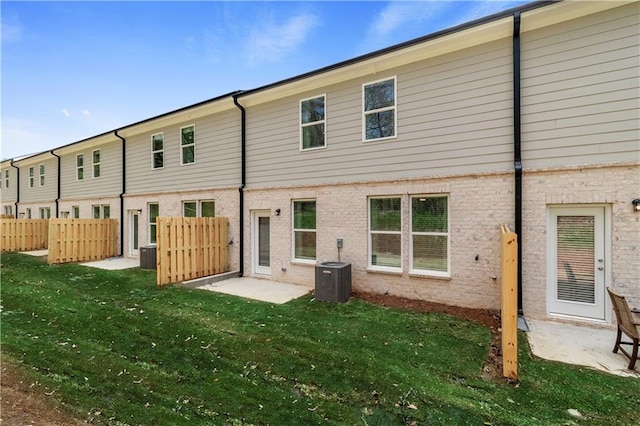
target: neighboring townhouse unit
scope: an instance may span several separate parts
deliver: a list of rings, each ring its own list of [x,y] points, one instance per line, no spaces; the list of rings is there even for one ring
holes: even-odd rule
[[[500,307],[500,225],[507,224],[519,234],[519,308],[528,318],[551,318],[607,324],[613,320],[604,287],[611,286],[629,298],[631,306],[640,307],[640,212],[631,201],[640,197],[640,89],[639,84],[640,2],[619,2],[550,2],[530,4],[263,87],[227,94],[27,158],[1,162],[3,210],[13,206],[13,214],[48,207],[60,217],[108,217],[120,219],[121,254],[135,258],[141,246],[155,243],[157,216],[227,216],[230,221],[230,264],[239,274],[313,286],[318,263],[338,260],[351,263],[354,290],[376,292],[461,306],[496,309]]]
[[[58,197],[58,170],[57,159],[49,152],[45,152],[18,160],[13,163],[18,169],[16,179],[20,183],[19,200],[17,211],[18,218],[35,219],[46,219],[56,216],[56,200]]]
[[[229,217],[229,237],[233,243],[229,253],[229,263],[234,270],[238,269],[239,253],[233,246],[239,240],[238,189],[241,177],[240,115],[230,94],[119,129],[118,134],[126,143],[126,188],[124,200],[125,218],[125,256],[137,256],[139,247],[156,243],[156,230],[155,217],[160,216],[208,217],[221,216]]]
[[[0,214],[17,217],[16,205],[18,193],[18,169],[12,165],[14,160],[5,160],[0,163],[0,206],[1,210]]]

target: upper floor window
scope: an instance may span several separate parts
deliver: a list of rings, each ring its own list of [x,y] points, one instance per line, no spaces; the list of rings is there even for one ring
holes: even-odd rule
[[[28,171],[29,177],[29,188],[33,188],[34,186],[34,167],[29,167]]]
[[[402,266],[402,226],[401,197],[391,197],[389,198],[371,198],[369,204],[369,265],[373,267],[377,267],[389,269],[400,270]]]
[[[180,129],[181,145],[181,164],[190,164],[195,162],[195,128],[194,124],[189,126],[183,127]]]
[[[92,164],[93,178],[101,177],[100,176],[101,173],[100,166],[101,161],[100,156],[100,150],[94,150],[92,153]]]
[[[388,138],[396,136],[396,77],[389,79],[375,82],[363,85],[363,132],[365,141]]]
[[[39,165],[39,184],[40,186],[44,186],[45,182],[45,166],[46,165],[43,164]]]
[[[152,168],[155,169],[159,168],[163,168],[164,162],[164,134],[162,133],[151,135],[152,155]]]
[[[316,260],[316,200],[302,200],[293,202],[293,213],[294,259],[299,260]]]
[[[301,150],[326,147],[325,134],[325,95],[317,97],[303,100],[300,102]]]
[[[76,174],[77,180],[83,180],[84,176],[84,171],[83,154],[77,154],[76,159],[76,167],[77,171]]]
[[[411,196],[411,271],[416,272],[427,272],[432,275],[449,276],[449,247],[448,238],[449,234],[448,213],[448,196],[437,195],[439,196]]]
[[[9,170],[6,170],[5,173],[5,188],[9,188]]]
[[[215,217],[215,202],[211,200],[203,200],[199,201],[187,201],[183,202],[183,217]]]

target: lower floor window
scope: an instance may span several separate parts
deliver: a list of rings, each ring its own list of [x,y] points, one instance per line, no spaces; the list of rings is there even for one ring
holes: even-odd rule
[[[74,218],[76,219],[80,217],[80,210],[79,206],[72,206],[72,218]]]
[[[214,201],[210,200],[201,200],[199,201],[187,201],[183,202],[183,217],[215,217],[215,205]]]
[[[49,219],[51,215],[49,207],[42,207],[44,208],[39,208],[39,212],[41,220],[42,219]],[[30,210],[29,213],[30,215]]]
[[[12,217],[13,213],[12,210],[12,206],[8,205],[4,206],[4,214],[7,215],[11,215]]]
[[[414,273],[439,276],[449,276],[450,272],[448,200],[448,195],[411,195],[404,199],[409,201],[408,208],[403,208],[403,197],[377,197],[369,199],[369,266],[376,269],[402,272],[403,268],[403,246],[407,244],[409,249],[409,269]],[[409,223],[409,231],[403,230],[403,218],[405,223]],[[408,244],[403,242],[404,238],[408,238]]]
[[[316,261],[316,200],[302,200],[293,202],[293,223],[294,245],[294,259]]]
[[[93,214],[93,218],[96,219],[106,219],[110,218],[110,205],[94,205],[92,206]]]
[[[157,227],[156,220],[159,215],[159,204],[155,203],[151,203],[148,205],[149,219],[149,244],[157,244]]]

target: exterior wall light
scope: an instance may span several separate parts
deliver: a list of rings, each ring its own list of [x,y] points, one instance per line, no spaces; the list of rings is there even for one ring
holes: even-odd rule
[[[281,208],[280,210],[279,208],[275,210],[275,216],[280,216],[281,212]],[[639,201],[640,203],[640,200]]]
[[[634,207],[634,211],[639,212],[640,212],[640,198],[637,198],[632,200],[632,204]]]

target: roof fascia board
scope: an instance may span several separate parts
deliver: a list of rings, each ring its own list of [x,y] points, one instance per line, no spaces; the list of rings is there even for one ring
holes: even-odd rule
[[[224,95],[224,98],[218,98],[177,110],[117,129],[119,134],[124,137],[130,137],[137,134],[159,130],[164,127],[170,126],[230,110],[237,109],[233,103],[232,95]]]
[[[530,10],[522,13],[521,33],[530,31],[557,24],[622,6],[633,3],[639,4],[637,0],[603,0],[599,1],[589,0],[566,0],[559,3],[552,4],[546,7]]]

